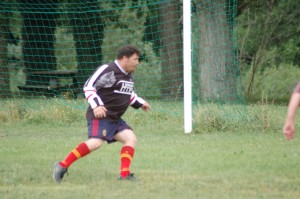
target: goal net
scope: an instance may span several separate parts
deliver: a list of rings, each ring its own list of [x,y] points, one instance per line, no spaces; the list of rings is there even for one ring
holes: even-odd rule
[[[84,99],[82,91],[83,85],[87,79],[98,66],[113,61],[120,46],[130,44],[136,45],[142,50],[141,62],[134,76],[136,93],[142,97],[154,103],[153,110],[158,114],[165,114],[176,115],[182,119],[183,109],[183,39],[182,0],[128,0],[122,1],[100,0],[5,0],[0,2],[0,96],[4,102],[7,98],[25,102],[24,106],[29,106],[31,98],[36,102],[41,101],[43,105],[56,103],[85,109],[87,104],[82,102]],[[239,104],[243,103],[242,91],[239,82],[239,75],[236,35],[236,0],[229,1],[221,0],[193,0],[191,5],[192,19],[192,77],[193,109],[198,115],[199,106],[207,103],[228,104]]]

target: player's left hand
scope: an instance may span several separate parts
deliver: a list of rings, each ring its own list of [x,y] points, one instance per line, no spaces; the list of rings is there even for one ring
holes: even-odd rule
[[[145,102],[142,106],[141,108],[145,111],[147,112],[148,111],[152,108],[151,107],[148,102]]]

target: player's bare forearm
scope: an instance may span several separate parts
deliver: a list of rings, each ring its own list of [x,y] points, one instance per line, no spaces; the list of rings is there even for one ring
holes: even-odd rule
[[[283,133],[286,139],[293,139],[295,135],[296,131],[294,123],[295,121],[296,114],[300,101],[300,93],[296,92],[292,94],[288,107],[287,115],[286,118],[285,123],[283,127]]]
[[[296,115],[297,110],[300,103],[300,93],[295,92],[295,93],[292,94],[288,107],[287,119],[290,120],[294,120]]]

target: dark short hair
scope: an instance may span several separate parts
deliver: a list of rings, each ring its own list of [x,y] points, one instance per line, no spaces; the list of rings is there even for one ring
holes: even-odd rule
[[[122,47],[121,47],[118,52],[117,57],[119,59],[120,59],[124,56],[128,57],[128,58],[135,54],[137,54],[139,57],[141,54],[141,53],[139,49],[135,46],[131,45],[127,45]]]

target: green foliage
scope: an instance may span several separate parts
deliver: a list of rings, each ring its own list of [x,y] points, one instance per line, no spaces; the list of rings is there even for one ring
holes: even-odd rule
[[[17,122],[21,120],[22,120],[27,117],[27,111],[25,107],[23,106],[17,105],[19,104],[15,104],[12,102],[8,102],[10,103],[1,103],[3,104],[7,107],[6,108],[5,110],[0,110],[0,123],[10,123]]]
[[[27,122],[35,124],[44,123],[60,125],[65,125],[67,126],[72,124],[78,122],[82,121],[82,117],[84,116],[84,111],[80,111],[76,109],[62,105],[55,105],[50,108],[48,107],[42,107],[37,111],[32,111],[30,117],[27,118]]]
[[[17,86],[22,85],[24,85],[26,80],[26,77],[24,73],[23,68],[18,65],[15,65],[15,67],[10,68],[10,76],[9,74],[10,78],[10,87],[11,91],[19,92],[17,91],[19,91],[17,87]]]
[[[297,38],[292,38],[290,39],[285,43],[277,48],[276,47],[277,52],[275,57],[274,55],[274,59],[277,60],[277,64],[275,61],[276,66],[279,63],[283,63],[297,65],[299,68],[300,58],[300,37],[295,37]]]
[[[295,68],[299,67],[300,59],[300,53],[299,49],[300,43],[299,36],[300,32],[298,19],[300,16],[298,10],[299,5],[297,1],[291,0],[280,0],[276,1],[253,1],[243,12],[238,18],[239,24],[238,29],[240,61],[240,66],[242,74],[242,79],[246,94],[248,98],[254,98],[259,99],[265,96],[274,99],[278,98],[280,100],[288,97],[288,92],[291,86],[294,82],[294,74],[300,74]],[[280,78],[280,72],[285,74]],[[278,75],[275,74],[278,67]],[[290,66],[294,68],[290,70]],[[272,68],[269,70],[266,68]]]
[[[56,41],[55,44],[55,53],[57,65],[57,69],[60,70],[73,69],[77,69],[76,51],[75,44],[72,32],[68,28],[62,27],[58,27],[55,32]]]
[[[202,104],[198,104],[194,111],[193,124],[193,132],[198,133],[225,132],[244,132],[253,131],[268,132],[281,131],[284,114],[282,114],[284,107],[279,106],[275,106],[269,103],[267,99],[263,99],[256,104],[249,105],[245,106],[241,105],[230,105],[222,104],[224,105],[210,103]]]
[[[285,64],[278,67],[271,67],[267,68],[263,71],[258,72],[255,76],[253,88],[252,93],[250,97],[254,99],[259,99],[262,97],[277,101],[283,101],[287,102],[293,89],[295,85],[299,82],[300,72],[299,68],[293,65]],[[253,74],[251,68],[246,74],[243,79],[243,84],[248,85],[250,81],[251,74]]]
[[[152,98],[159,98],[160,94],[161,63],[160,58],[154,51],[154,47],[152,42],[144,42],[143,40],[146,28],[145,24],[149,11],[148,7],[140,1],[136,2],[134,7],[132,0],[128,0],[123,3],[123,5],[116,8],[110,7],[114,4],[105,5],[105,9],[114,13],[113,15],[118,17],[106,22],[105,35],[102,48],[104,56],[104,63],[108,63],[116,58],[116,53],[120,46],[129,44],[138,46],[142,51],[142,60],[138,68],[138,69],[134,75],[137,92],[140,96]]]
[[[145,43],[144,47],[143,48],[146,59],[142,61],[141,62],[138,66],[137,70],[134,74],[135,84],[136,90],[139,95],[144,97],[148,99],[151,98],[160,98],[160,93],[161,71],[161,62],[158,56],[154,53],[152,43]]]
[[[8,101],[4,100],[0,103],[8,109],[3,109],[5,110],[0,109],[0,123],[5,123],[24,122],[36,124],[46,124],[44,123],[50,124],[61,125],[65,126],[66,125],[70,125],[81,121],[84,114],[84,110],[76,108],[76,104],[79,102],[73,101],[71,106],[65,103],[61,103],[58,99],[49,100],[45,99],[37,100],[26,100],[10,100]]]
[[[224,117],[222,117],[222,111],[218,105],[216,104],[208,104],[202,105],[198,104],[194,111],[193,122],[193,131],[196,133],[209,133],[215,131],[228,131],[231,125],[229,124],[230,120],[226,121]]]
[[[146,23],[146,19],[148,8],[144,6],[140,8],[136,7],[132,7],[132,0],[126,0],[124,4],[116,9],[107,6],[113,6],[113,4],[106,5],[106,10],[114,13],[112,15],[117,17],[117,19],[113,18],[113,21],[107,21],[106,24],[107,24],[104,31],[104,37],[103,44],[102,48],[104,57],[103,58],[104,63],[108,63],[116,58],[116,53],[121,46],[130,44],[138,47],[142,49],[143,45],[143,39],[145,28],[144,24]],[[139,0],[138,2],[139,6],[141,4]]]
[[[249,88],[249,96],[258,99],[265,97],[272,99],[286,100],[297,78],[300,60],[299,17],[299,2],[292,0],[260,1],[256,0],[251,2],[238,18],[238,46],[240,54],[240,62],[243,86],[246,90]],[[97,2],[97,14],[104,23],[104,38],[102,48],[103,58],[102,62],[107,63],[115,59],[115,53],[120,46],[126,44],[135,44],[143,50],[142,61],[138,70],[134,76],[136,83],[137,92],[142,96],[148,98],[160,98],[160,87],[162,67],[160,53],[160,28],[161,18],[159,10],[165,2],[180,3],[184,1],[162,1],[158,0],[152,1],[133,0],[117,1],[106,0]],[[26,80],[24,72],[24,60],[17,63],[9,63],[9,58],[23,59],[22,50],[22,26],[24,22],[20,13],[20,1],[12,0],[1,1],[0,14],[3,21],[2,26],[6,28],[16,37],[20,39],[17,45],[8,44],[0,55],[4,61],[0,67],[10,68],[5,78],[10,79],[8,88],[17,95],[18,91],[17,85],[24,85]],[[76,49],[68,12],[70,1],[63,0],[58,2],[55,35],[55,53],[57,69],[77,69],[76,53],[81,49]],[[199,3],[205,3],[201,1],[193,1],[192,29],[193,55],[193,94],[194,99],[201,97],[200,88],[197,54],[199,50],[199,26],[198,21]],[[229,1],[227,5],[227,18],[232,12],[236,1]],[[91,4],[85,5],[85,1],[78,1],[78,5],[91,6]],[[219,6],[210,1],[206,1],[207,5]],[[55,1],[47,4],[53,8]],[[250,1],[238,1],[242,4]],[[41,67],[47,66],[44,63]],[[86,56],[94,56],[90,54]]]
[[[299,46],[299,37],[298,39],[299,32],[298,23],[299,13],[297,9],[298,7],[298,2],[291,0],[280,0],[271,2],[265,1],[256,1],[252,4],[240,15],[238,19],[239,23],[238,29],[239,41],[239,48],[242,52],[241,56],[250,56],[254,59],[255,54],[260,53],[273,47],[280,47],[285,45],[289,40],[293,40],[296,42],[294,44]],[[281,50],[284,52],[285,48]]]
[[[272,132],[280,130],[283,120],[285,107],[275,106],[269,103],[267,99],[262,99],[259,103],[247,106],[236,104],[222,104],[224,105],[210,103],[200,104],[194,107],[193,114],[193,133],[228,132],[242,132],[251,131]],[[16,122],[22,122],[36,124],[54,124],[58,126],[69,126],[78,123],[85,123],[85,113],[87,105],[84,100],[71,100],[67,101],[62,99],[42,100],[13,100],[0,102],[8,109],[0,110],[0,123],[9,124]],[[179,125],[179,130],[183,131],[182,127],[183,119],[183,108],[181,102],[169,102],[150,100],[152,110],[148,113],[130,108],[124,116],[125,120],[134,125],[144,125],[149,123],[148,119],[153,122],[150,124],[156,128],[160,128],[172,122]],[[164,110],[174,110],[174,112],[166,111]]]

